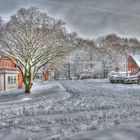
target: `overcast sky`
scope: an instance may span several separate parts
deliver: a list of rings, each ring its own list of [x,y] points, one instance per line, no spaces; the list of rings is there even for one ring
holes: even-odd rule
[[[41,10],[45,11],[52,16],[63,19],[66,23],[69,31],[75,31],[79,34],[84,37],[93,38],[110,33],[116,33],[120,35],[125,36],[140,37],[140,0],[0,0],[0,15],[4,20],[8,20],[11,14],[15,14],[16,10],[22,7],[27,7],[34,6],[38,7]]]

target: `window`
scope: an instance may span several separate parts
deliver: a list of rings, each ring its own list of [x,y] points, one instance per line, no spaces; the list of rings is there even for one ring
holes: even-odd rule
[[[16,80],[16,76],[14,76],[14,84],[16,84],[17,78]]]
[[[4,60],[2,60],[2,66],[6,66],[4,64]]]
[[[11,76],[11,84],[14,84],[14,78],[15,77]]]
[[[39,79],[39,76],[37,74],[36,79]]]
[[[37,74],[36,79],[40,80],[43,79],[42,75],[38,75]]]
[[[4,66],[8,67],[9,65],[9,61],[7,60],[2,60],[2,66]]]
[[[8,85],[15,84],[17,83],[17,79],[16,76],[8,76]]]
[[[8,84],[10,84],[11,78],[10,80],[10,76],[8,76]]]
[[[5,66],[9,67],[9,61],[5,61]]]

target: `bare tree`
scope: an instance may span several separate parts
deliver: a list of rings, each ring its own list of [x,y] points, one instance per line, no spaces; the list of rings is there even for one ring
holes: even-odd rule
[[[3,34],[3,38],[1,47],[3,46],[3,49],[1,48],[1,53],[5,56],[12,60],[20,70],[22,74],[25,87],[25,93],[30,93],[33,84],[33,80],[34,80],[40,68],[51,62],[52,62],[56,61],[65,54],[70,51],[71,47],[70,43],[72,35],[69,35],[66,30],[64,26],[64,22],[60,20],[57,20],[53,18],[48,16],[46,13],[40,12],[37,8],[33,7],[27,9],[23,8],[17,11],[16,15],[11,16],[11,20],[6,24],[5,28],[6,32]]]
[[[94,70],[94,65],[96,61],[97,53],[97,49],[93,41],[94,40],[89,40],[80,38],[76,38],[76,43],[77,41],[76,45],[77,45],[76,49],[74,49],[74,51],[70,53],[68,57],[66,58],[68,59],[65,59],[64,63],[64,67],[63,71],[64,69],[67,78],[68,76],[70,79],[75,77],[75,78],[79,79],[81,77],[89,78],[93,78],[94,72],[93,74]]]
[[[2,37],[3,27],[3,21],[1,17],[0,18],[0,39]]]
[[[118,39],[116,35],[112,34],[113,35],[109,35],[105,37],[101,37],[96,40],[97,47],[99,52],[99,57],[98,61],[99,59],[102,63],[103,71],[103,77],[105,78],[107,77],[109,72],[112,70],[116,69],[117,57],[118,57],[117,52],[119,44]],[[114,67],[115,65],[115,69]]]

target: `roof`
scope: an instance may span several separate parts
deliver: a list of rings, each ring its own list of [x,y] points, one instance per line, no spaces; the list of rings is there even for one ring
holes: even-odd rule
[[[135,54],[137,55],[131,55],[131,56],[138,66],[139,68],[140,66],[140,54]]]

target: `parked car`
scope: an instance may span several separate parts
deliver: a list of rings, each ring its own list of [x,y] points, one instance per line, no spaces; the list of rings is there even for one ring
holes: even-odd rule
[[[139,82],[138,81],[138,75],[134,75],[130,76],[127,76],[123,78],[123,82],[124,84],[129,83],[130,84]]]
[[[77,80],[78,79],[74,76],[69,79],[73,80]]]
[[[123,83],[124,82],[124,78],[128,75],[127,74],[126,72],[116,72],[112,71],[109,75],[108,78],[109,76],[109,81],[112,83]]]

